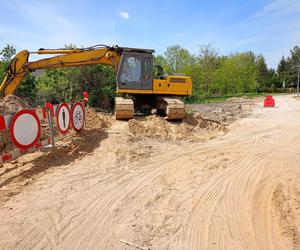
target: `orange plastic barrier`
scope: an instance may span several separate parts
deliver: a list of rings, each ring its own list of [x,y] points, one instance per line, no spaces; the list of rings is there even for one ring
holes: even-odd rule
[[[264,100],[264,107],[274,107],[275,105],[275,101],[273,97],[274,96],[266,96]]]

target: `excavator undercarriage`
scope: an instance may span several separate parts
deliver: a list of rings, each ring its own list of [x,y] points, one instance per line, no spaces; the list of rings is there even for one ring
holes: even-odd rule
[[[116,97],[115,100],[115,116],[117,120],[125,120],[132,119],[134,115],[134,103],[132,99],[130,98]]]
[[[185,104],[180,100],[176,97],[171,97],[157,96],[153,98],[143,98],[143,96],[135,96],[131,98],[117,97],[115,99],[115,115],[117,120],[125,120],[132,119],[136,110],[143,108],[150,110],[156,110],[155,114],[165,117],[166,120],[180,120],[184,118],[185,114]]]
[[[160,100],[159,105],[160,109],[163,109],[165,113],[166,117],[164,117],[168,120],[180,120],[184,118],[185,114],[185,105],[182,101],[175,97],[159,97],[158,99]]]

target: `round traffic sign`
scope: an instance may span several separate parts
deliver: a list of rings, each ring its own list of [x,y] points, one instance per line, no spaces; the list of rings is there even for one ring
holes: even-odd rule
[[[10,134],[12,142],[18,147],[22,149],[27,149],[35,145],[37,142],[40,136],[41,132],[41,128],[40,121],[37,115],[34,110],[23,109],[16,113],[13,117],[10,124]]]
[[[65,103],[61,103],[63,104],[60,104],[57,110],[56,118],[57,120],[57,126],[59,131],[63,134],[67,133],[70,126],[70,110],[67,104]]]
[[[75,131],[79,132],[83,128],[85,120],[84,106],[83,105],[81,102],[75,102],[72,107],[71,116],[72,125]]]

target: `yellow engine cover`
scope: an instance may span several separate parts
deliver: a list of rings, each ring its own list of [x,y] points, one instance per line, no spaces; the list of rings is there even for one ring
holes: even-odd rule
[[[153,89],[151,90],[128,89],[119,89],[118,88],[117,93],[130,94],[156,94],[169,95],[173,95],[190,96],[192,93],[192,82],[191,77],[187,76],[173,76],[171,75],[166,77],[166,79],[154,79],[153,82]]]
[[[153,82],[153,94],[160,94],[175,95],[179,95],[190,96],[192,93],[192,82],[191,77],[185,76],[167,76],[165,80],[155,79]]]

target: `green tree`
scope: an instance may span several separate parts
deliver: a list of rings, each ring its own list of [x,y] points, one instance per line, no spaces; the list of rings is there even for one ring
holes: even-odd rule
[[[1,84],[5,76],[6,70],[6,66],[1,60],[0,63],[0,82]]]
[[[219,58],[217,50],[210,45],[212,44],[207,44],[209,45],[204,45],[200,46],[200,49],[198,57],[197,56],[199,67],[199,83],[196,83],[195,90],[197,91],[201,90],[206,94],[204,95],[209,96],[210,92],[209,94],[210,87],[213,83],[215,81],[216,71],[220,65],[220,58]]]
[[[290,84],[292,84],[296,85],[298,76],[298,71],[297,67],[300,66],[300,47],[298,46],[294,46],[293,49],[290,50],[290,55],[287,60],[287,77]]]
[[[36,80],[35,76],[31,73],[27,74],[25,77],[22,81],[21,85],[18,87],[17,91],[17,95],[23,97],[31,99],[31,100],[35,105],[36,93]]]
[[[167,65],[166,60],[164,56],[162,55],[155,55],[154,58],[154,65],[159,65],[163,67],[164,69]]]
[[[262,88],[268,85],[269,79],[269,73],[268,68],[265,61],[264,57],[262,55],[258,55],[256,58],[255,62],[256,66],[256,77],[257,83],[259,88]]]
[[[246,93],[255,91],[256,87],[257,87],[256,74],[255,56],[253,52],[246,52],[244,53],[238,53],[230,56],[222,61],[221,66],[216,73],[216,81],[214,86],[215,90],[219,92],[219,94],[226,95],[232,95],[240,93]]]
[[[89,66],[85,66],[63,69],[47,69],[41,76],[37,78],[36,86],[37,94],[37,99],[39,103],[43,103],[47,101],[54,102],[68,101],[69,102],[78,100],[82,98],[83,91],[88,90],[90,95],[89,98],[90,105],[95,106],[99,106],[103,108],[111,108],[115,94],[115,78],[113,70],[111,67],[103,65],[93,65]]]
[[[278,89],[283,87],[283,83],[280,79],[279,76],[273,68],[272,70],[272,68],[268,70],[268,80],[267,85],[269,88],[270,86],[272,91],[276,91],[278,91],[274,89],[276,88]],[[273,90],[272,89],[273,87]]]
[[[286,84],[287,85],[290,80],[289,77],[289,66],[287,61],[283,55],[278,65],[277,70],[278,77],[281,82]]]
[[[153,77],[159,78],[163,78],[167,67],[166,60],[164,56],[162,55],[155,55],[154,58],[154,64],[153,73]],[[161,69],[160,67],[162,67],[162,71]]]
[[[294,46],[290,51],[290,55],[286,58],[283,56],[279,62],[277,68],[277,73],[278,77],[277,81],[281,82],[282,85],[283,81],[287,87],[290,86],[295,86],[297,82],[298,74],[298,70],[297,68],[300,64],[300,47],[298,46]],[[279,84],[278,82],[277,85]]]
[[[0,66],[0,82],[1,84],[5,76],[7,68],[8,68],[9,63],[12,58],[16,53],[16,49],[11,45],[7,44],[1,51],[0,53],[1,57]]]
[[[84,90],[88,90],[90,94],[89,97],[89,104],[93,106],[97,106],[106,109],[113,107],[114,99],[116,92],[115,73],[112,67],[104,65],[92,65],[82,67],[74,68],[74,72],[69,76],[71,83],[72,92],[71,96],[78,98],[81,98]]]
[[[179,45],[173,45],[175,46],[168,47],[164,55],[165,60],[166,70],[169,73],[183,73],[183,72],[187,66],[188,67],[193,64],[195,63],[195,58],[194,56],[190,54],[188,50],[183,48]]]
[[[1,51],[0,53],[1,57],[1,60],[4,61],[9,62],[16,53],[16,49],[11,45],[7,44]]]

